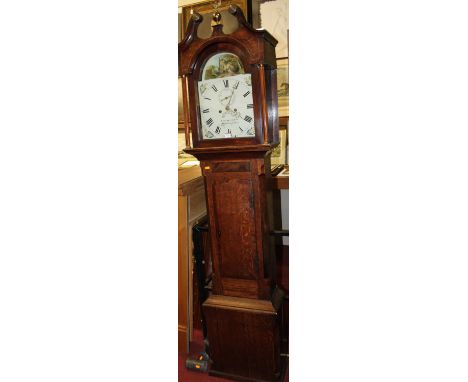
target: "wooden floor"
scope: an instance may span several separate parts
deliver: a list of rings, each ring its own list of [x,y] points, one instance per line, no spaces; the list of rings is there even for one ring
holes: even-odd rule
[[[194,330],[193,340],[190,345],[190,353],[188,356],[185,354],[179,354],[178,359],[178,382],[216,382],[231,381],[227,379],[209,376],[207,373],[198,372],[185,369],[185,362],[188,357],[195,357],[203,351],[203,336],[201,330]],[[277,268],[278,272],[277,279],[278,285],[280,286],[289,294],[289,246],[283,246],[277,248]],[[289,321],[288,312],[289,304],[288,299],[285,303],[285,313],[287,322]],[[289,382],[289,370],[286,370],[286,374],[283,382]],[[288,327],[288,322],[285,326]]]

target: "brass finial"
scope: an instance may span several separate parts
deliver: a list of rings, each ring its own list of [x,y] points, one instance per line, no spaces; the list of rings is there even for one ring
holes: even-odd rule
[[[221,14],[218,9],[220,7],[222,0],[214,0],[213,3],[213,9],[214,11],[212,19],[215,24],[220,24],[221,18],[222,17]]]
[[[219,24],[221,20],[221,13],[220,15],[219,11],[215,11],[217,12],[213,13],[213,21],[217,24]]]

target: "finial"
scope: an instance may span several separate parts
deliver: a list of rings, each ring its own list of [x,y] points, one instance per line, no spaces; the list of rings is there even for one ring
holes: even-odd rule
[[[217,25],[219,25],[222,17],[220,12],[219,11],[219,7],[221,4],[222,0],[214,0],[213,3],[213,8],[214,12],[212,18],[213,22]]]
[[[213,13],[213,21],[217,24],[219,24],[221,20],[221,13],[220,15],[219,11],[215,11],[217,12]]]

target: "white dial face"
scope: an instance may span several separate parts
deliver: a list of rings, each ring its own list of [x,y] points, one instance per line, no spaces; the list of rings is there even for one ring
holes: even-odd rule
[[[241,74],[236,76],[223,77],[201,81],[198,82],[198,88],[201,122],[203,139],[218,139],[250,137],[255,137],[253,104],[251,74]]]

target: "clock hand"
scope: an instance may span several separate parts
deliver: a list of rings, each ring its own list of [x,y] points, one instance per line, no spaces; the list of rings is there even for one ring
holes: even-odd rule
[[[230,110],[230,103],[231,103],[234,91],[234,89],[232,89],[231,95],[230,95],[228,104],[226,106],[226,110]]]
[[[234,90],[233,88],[229,99],[228,105],[230,105],[230,103],[231,103],[234,91]]]

